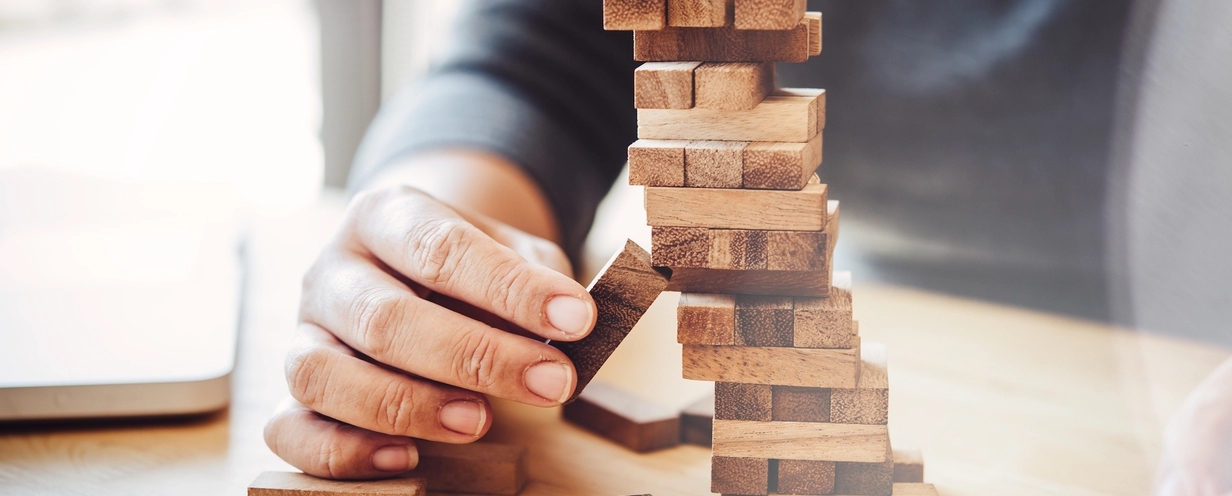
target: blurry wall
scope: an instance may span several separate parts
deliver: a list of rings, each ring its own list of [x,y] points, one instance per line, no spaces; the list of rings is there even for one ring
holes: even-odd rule
[[[381,36],[382,0],[315,0],[320,20],[321,83],[322,121],[320,133],[324,156],[324,185],[344,188],[355,152],[369,123],[379,107],[381,87]]]

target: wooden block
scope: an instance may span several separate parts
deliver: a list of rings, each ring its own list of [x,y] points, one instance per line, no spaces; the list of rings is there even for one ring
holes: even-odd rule
[[[384,495],[421,496],[427,494],[426,481],[422,478],[400,478],[364,481],[343,481],[323,479],[297,472],[266,471],[261,473],[249,486],[247,492],[248,496],[373,496]]]
[[[767,422],[714,419],[712,453],[717,456],[763,458],[776,457],[780,459],[832,461],[841,462],[885,462],[890,456],[888,448],[888,432],[886,426],[855,425],[819,422]]]
[[[791,386],[772,386],[772,420],[779,421],[822,422],[830,422],[831,390],[826,388],[818,388]]]
[[[738,141],[693,141],[685,149],[685,186],[695,188],[740,188],[742,183],[742,165],[743,149],[750,143]]]
[[[666,27],[666,0],[603,0],[604,30],[659,30]]]
[[[680,441],[680,413],[673,410],[600,382],[591,384],[575,401],[564,406],[563,419],[637,452],[646,452],[678,445]]]
[[[417,467],[408,475],[427,478],[427,490],[434,492],[440,491],[487,494],[513,495],[519,492],[527,482],[526,447],[484,442],[465,444],[453,444],[424,441],[417,441],[420,459]]]
[[[772,417],[772,391],[770,385],[726,382],[715,382],[715,419],[734,420],[746,420],[769,421]]]
[[[655,226],[700,227],[738,229],[818,231],[823,229],[827,220],[827,187],[823,184],[810,184],[800,191],[697,188],[646,187],[645,202],[648,225]]]
[[[742,270],[787,270],[816,271],[825,269],[834,246],[831,228],[837,224],[831,213],[832,219],[824,231],[771,231],[674,227],[652,227],[652,258],[656,266],[676,268],[700,268]],[[828,205],[837,203],[832,201]]]
[[[821,26],[822,16],[822,12],[806,12],[804,17],[806,22],[808,22],[809,40],[808,52],[810,56],[817,56],[821,54],[822,50]]]
[[[737,341],[748,346],[775,347],[792,347],[793,323],[793,307],[792,298],[780,296],[748,295],[736,296],[736,317]]]
[[[894,462],[891,450],[887,444],[886,451],[886,460],[879,462],[857,462],[839,461],[835,467],[835,477],[834,492],[837,494],[857,496],[892,496],[893,488],[893,476]]]
[[[577,385],[569,400],[575,399],[584,389],[600,368],[666,286],[667,278],[652,267],[649,253],[629,239],[623,250],[612,257],[591,283],[588,290],[596,304],[598,313],[596,325],[590,334],[576,342],[551,341],[547,342],[562,351],[573,363],[577,372]]]
[[[796,26],[788,30],[737,30],[732,27],[700,28],[669,27],[657,30],[635,30],[634,35],[634,59],[638,61],[670,61],[693,60],[721,62],[805,62],[810,54],[811,25],[806,19],[801,19]]]
[[[755,189],[802,189],[822,162],[823,140],[823,133],[819,133],[806,143],[774,142],[752,142],[744,148],[742,182],[744,188]]]
[[[790,96],[799,97],[813,98],[818,100],[817,111],[815,117],[816,123],[815,125],[819,132],[825,128],[825,90],[817,88],[778,88],[774,90],[773,95],[786,97]]]
[[[734,11],[731,0],[672,0],[668,3],[667,14],[667,22],[669,26],[678,27],[721,27],[731,25]]]
[[[712,426],[715,413],[715,396],[712,394],[685,408],[681,414],[681,443],[691,444],[708,447],[712,445]]]
[[[933,484],[917,483],[895,483],[893,486],[893,496],[938,496],[939,494]]]
[[[807,142],[817,135],[822,128],[825,102],[824,90],[809,91],[803,90],[777,90],[750,110],[729,110],[697,107],[690,109],[638,109],[638,138],[743,141]]]
[[[791,296],[826,296],[829,292],[829,264],[825,270],[817,271],[724,270],[718,269],[683,268],[673,269],[673,275],[667,290],[672,291]]]
[[[669,109],[688,109],[694,107],[694,71],[702,62],[647,62],[636,69],[634,73],[634,100],[636,108]]]
[[[806,0],[735,0],[734,17],[734,24],[737,29],[754,30],[783,30],[790,29],[799,24],[805,13],[807,6]]]
[[[894,465],[893,472],[893,482],[898,483],[922,483],[924,478],[924,463],[921,451],[917,448],[895,448],[893,452]]]
[[[629,183],[633,185],[651,186],[684,187],[685,161],[684,148],[690,142],[683,140],[637,140],[628,147],[629,167]]]
[[[725,294],[681,293],[677,309],[677,328],[678,342],[682,344],[733,345],[738,344],[735,328],[735,296]]]
[[[803,460],[784,460],[777,460],[777,483],[776,494],[791,495],[817,495],[830,494],[834,491],[835,475],[835,462],[831,461]]]
[[[861,354],[861,372],[856,388],[837,388],[831,391],[830,418],[832,422],[850,424],[886,425],[888,421],[888,378],[885,345],[871,342],[864,345]]]
[[[652,227],[652,260],[655,266],[664,267],[706,267],[709,263],[711,237],[708,228],[659,226],[661,227]]]
[[[775,89],[775,67],[774,63],[706,62],[694,70],[694,107],[731,110],[750,110],[754,108]]]
[[[857,365],[858,349],[815,349],[701,345],[685,344],[682,349],[683,361],[683,378],[693,380],[832,388],[853,388],[858,381],[860,370]],[[831,415],[833,420],[833,403],[832,399]]]
[[[702,268],[712,268],[736,270],[748,270],[756,268],[764,269],[764,233],[747,230],[707,229],[707,251]],[[753,267],[759,260],[763,263],[761,267]],[[763,246],[759,247],[754,245],[759,240]]]
[[[711,491],[715,493],[749,495],[768,494],[770,487],[770,460],[765,458],[749,458],[718,456],[712,456]]]
[[[796,298],[794,308],[794,346],[804,348],[849,348],[856,335],[856,329],[852,317],[851,272],[834,272],[832,287],[828,297],[822,298]]]

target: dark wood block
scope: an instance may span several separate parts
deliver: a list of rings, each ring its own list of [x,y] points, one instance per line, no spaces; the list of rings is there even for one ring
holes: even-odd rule
[[[776,421],[829,422],[830,418],[831,390],[826,388],[817,388],[790,386],[773,386],[773,408],[772,419]]]
[[[827,296],[830,290],[829,279],[829,266],[826,270],[814,271],[733,270],[688,268],[674,268],[672,278],[667,288],[670,291],[739,294],[795,296]]]
[[[703,268],[707,266],[710,252],[710,234],[708,229],[696,227],[652,227],[652,256],[654,265],[661,267],[684,268],[688,267]]]
[[[777,483],[776,494],[791,495],[815,495],[832,494],[835,488],[835,468],[836,462],[830,461],[802,460],[787,460],[777,460]]]
[[[748,346],[779,347],[791,347],[793,338],[793,302],[791,297],[754,295],[741,295],[736,297],[736,322],[738,341]]]
[[[681,293],[677,309],[677,328],[678,342],[684,344],[734,345],[739,344],[735,328],[735,299],[734,295],[697,293]]]
[[[786,30],[738,30],[731,27],[707,28],[680,28],[670,27],[659,30],[636,30],[634,34],[634,59],[640,61],[669,61],[696,60],[718,62],[805,62],[810,55],[811,23],[802,18],[793,28]],[[820,24],[816,35],[820,36]]]
[[[603,0],[604,30],[655,30],[664,28],[666,24],[666,0]]]
[[[801,21],[805,13],[807,6],[806,0],[735,0],[734,15],[734,21],[736,29],[779,30],[791,29]]]
[[[712,461],[711,491],[715,493],[749,495],[762,495],[769,494],[770,486],[770,460],[766,459],[713,456]]]
[[[772,396],[771,385],[724,382],[715,382],[715,414],[714,418],[728,420],[752,420],[769,421],[772,417]]]
[[[712,428],[715,411],[715,396],[711,394],[685,408],[681,414],[681,442],[685,444],[691,444],[708,447],[712,445]]]
[[[428,491],[439,491],[507,495],[517,494],[526,485],[527,475],[525,459],[526,447],[484,442],[465,444],[451,444],[418,440],[417,445],[419,452],[419,463],[415,470],[408,472],[409,476],[426,478]]]
[[[674,446],[680,443],[680,413],[673,410],[600,382],[591,384],[575,401],[564,406],[563,411],[564,419],[634,451],[645,452]]]
[[[899,448],[893,450],[894,463],[893,476],[893,482],[898,483],[922,483],[924,479],[924,463],[921,451],[916,448]]]
[[[266,471],[260,474],[249,486],[247,490],[248,496],[381,496],[388,495],[411,496],[421,496],[427,494],[426,481],[422,478],[401,478],[365,481],[344,481],[324,479],[297,472]]]

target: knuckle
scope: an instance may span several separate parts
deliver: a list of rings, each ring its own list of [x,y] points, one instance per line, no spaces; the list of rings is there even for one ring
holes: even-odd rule
[[[319,404],[328,392],[333,353],[328,350],[318,347],[302,347],[292,350],[287,357],[285,367],[286,377],[291,394],[297,400],[306,405],[310,406]]]
[[[497,264],[490,271],[496,276],[492,283],[487,285],[485,297],[493,306],[496,312],[507,315],[515,312],[521,308],[522,295],[535,294],[531,291],[527,291],[533,284],[535,274],[526,263],[515,259],[511,259]],[[526,314],[527,319],[532,316]]]
[[[362,292],[355,297],[352,310],[353,328],[358,339],[369,355],[376,357],[386,357],[395,351],[398,330],[402,328],[408,309],[404,298],[395,291],[384,288],[374,288]]]
[[[496,369],[498,362],[497,342],[487,332],[471,332],[464,338],[457,341],[457,355],[455,375],[459,381],[459,385],[470,390],[482,392],[492,390],[498,377]]]
[[[425,283],[438,287],[448,287],[456,278],[472,245],[469,229],[471,227],[457,219],[438,219],[423,220],[407,232],[406,246],[411,265],[417,268]]]
[[[397,381],[390,381],[383,390],[379,399],[379,407],[375,412],[374,424],[390,434],[407,436],[413,434],[418,418],[415,402],[415,391],[411,385]]]
[[[320,448],[316,454],[315,459],[310,462],[329,478],[334,479],[344,478],[349,475],[353,462],[350,457],[347,442],[337,426],[329,428],[334,431],[325,436],[326,441],[320,444]]]

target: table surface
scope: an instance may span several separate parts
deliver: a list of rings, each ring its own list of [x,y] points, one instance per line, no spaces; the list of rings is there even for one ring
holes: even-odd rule
[[[862,283],[855,279],[855,310],[864,340],[887,343],[890,368],[892,443],[923,448],[927,478],[945,495],[1147,494],[1160,450],[1163,427],[1189,391],[1229,354],[1227,350],[1048,314],[898,287]],[[291,213],[257,215],[251,240],[251,269],[231,408],[226,412],[188,421],[0,427],[0,494],[241,494],[260,471],[290,469],[265,447],[261,433],[264,422],[285,394],[281,360],[294,328],[300,276],[341,217],[342,199],[328,194],[310,207]],[[708,494],[709,450],[686,445],[641,456],[560,421],[558,409],[540,409],[498,402],[491,440],[527,445],[532,480],[524,494]],[[680,380],[680,346],[674,342],[674,294],[668,292],[655,304],[601,374],[600,379],[667,404],[683,404],[705,392],[710,384]]]

